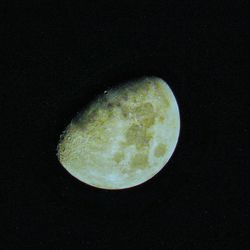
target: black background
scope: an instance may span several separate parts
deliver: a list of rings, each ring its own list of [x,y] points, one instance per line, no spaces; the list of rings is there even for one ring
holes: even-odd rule
[[[161,1],[65,1],[1,2],[1,88],[1,124],[5,127],[1,131],[1,206],[3,218],[1,224],[3,231],[1,244],[3,249],[182,249],[248,249],[249,211],[249,157],[246,152],[249,129],[247,124],[249,89],[249,77],[246,81],[249,38],[247,20],[248,1],[181,1],[177,0]],[[155,75],[167,80],[178,100],[181,116],[181,130],[179,142],[175,152],[168,164],[157,176],[140,186],[122,191],[112,191],[96,189],[80,182],[68,174],[60,165],[56,157],[56,146],[61,132],[79,110],[98,94],[122,81],[144,75]]]

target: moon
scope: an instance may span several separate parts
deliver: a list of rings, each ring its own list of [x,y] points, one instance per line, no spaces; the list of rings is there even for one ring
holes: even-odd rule
[[[144,77],[120,85],[119,87],[106,91],[89,105],[86,109],[75,117],[70,123],[62,134],[57,149],[57,155],[60,162],[65,169],[72,175],[81,181],[87,184],[98,188],[107,189],[123,189],[132,187],[143,183],[155,176],[166,164],[172,155],[176,147],[180,130],[180,120],[178,104],[172,91],[166,82],[160,78],[156,77]]]

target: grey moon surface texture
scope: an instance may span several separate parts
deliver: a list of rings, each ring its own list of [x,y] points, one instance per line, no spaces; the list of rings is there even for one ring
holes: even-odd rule
[[[106,91],[89,105],[77,118],[73,119],[62,134],[59,142],[57,155],[60,162],[65,169],[72,175],[81,181],[95,187],[105,189],[124,189],[139,185],[145,182],[157,174],[166,164],[174,152],[178,140],[180,129],[180,118],[178,105],[175,97],[172,91],[166,82],[160,78],[156,77],[144,77],[139,79],[130,81],[120,85],[117,87]]]

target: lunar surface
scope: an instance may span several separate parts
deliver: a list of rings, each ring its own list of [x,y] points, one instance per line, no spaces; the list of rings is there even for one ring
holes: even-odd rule
[[[74,119],[71,122],[62,134],[59,142],[57,155],[60,162],[69,173],[81,181],[92,186],[105,189],[122,189],[132,187],[143,183],[151,178],[159,172],[167,163],[174,151],[179,137],[180,124],[179,109],[174,95],[167,83],[158,77],[145,77],[140,79],[125,83],[116,88],[106,91],[89,105],[83,112]]]

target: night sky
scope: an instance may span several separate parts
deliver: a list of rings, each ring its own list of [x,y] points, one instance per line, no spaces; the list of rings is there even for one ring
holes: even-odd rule
[[[248,1],[193,1],[189,0],[141,1],[61,1],[4,1],[0,3],[1,21],[0,36],[1,42],[0,65],[1,81],[0,85],[1,132],[1,164],[0,187],[1,229],[0,249],[75,249],[94,250],[141,249],[146,250],[171,249],[220,249],[249,249],[249,169],[249,123],[247,117],[249,113],[249,65],[249,28]],[[66,172],[57,160],[56,149],[60,134],[75,115],[97,95],[123,81],[146,75],[160,77],[168,82],[178,101],[181,120],[180,138],[174,154],[168,164],[157,176],[137,187],[119,191],[110,191],[93,188],[79,181]]]

